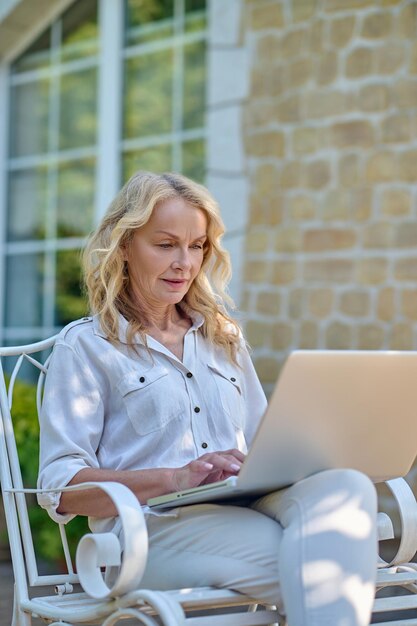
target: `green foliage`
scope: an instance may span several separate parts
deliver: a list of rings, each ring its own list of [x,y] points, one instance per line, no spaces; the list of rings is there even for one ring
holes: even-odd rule
[[[36,483],[38,471],[39,447],[39,429],[36,405],[36,389],[35,385],[17,380],[15,384],[13,406],[13,418],[15,435],[24,485],[32,488]],[[49,561],[58,562],[62,561],[63,556],[58,526],[50,519],[48,515],[37,503],[35,498],[28,498],[28,505],[29,516],[37,557]],[[80,537],[88,531],[87,519],[83,517],[77,517],[66,526],[70,549],[73,555]]]

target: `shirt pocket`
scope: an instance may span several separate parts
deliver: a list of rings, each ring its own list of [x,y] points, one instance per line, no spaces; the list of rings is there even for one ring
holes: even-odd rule
[[[244,426],[244,421],[245,409],[239,371],[231,367],[224,367],[214,364],[209,363],[208,366],[219,393],[220,402],[225,412],[230,418],[235,427],[242,429]]]
[[[128,416],[136,432],[141,435],[146,435],[160,430],[174,419],[179,417],[183,410],[181,403],[174,390],[168,370],[164,367],[157,366],[143,372],[136,370],[128,373],[117,383],[117,388],[122,397]]]

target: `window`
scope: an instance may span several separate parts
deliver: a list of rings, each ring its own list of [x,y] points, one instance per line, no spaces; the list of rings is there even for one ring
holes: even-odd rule
[[[85,314],[87,309],[80,287],[80,253],[86,237],[98,219],[97,199],[100,189],[98,145],[102,128],[99,82],[102,50],[110,44],[113,33],[100,31],[100,8],[106,0],[77,0],[10,66],[10,119],[9,156],[7,164],[8,194],[5,240],[5,275],[6,295],[3,316],[3,335],[7,343],[25,342],[55,332],[66,323]],[[118,186],[137,169],[177,170],[203,182],[205,170],[206,0],[114,0],[118,11],[123,12],[123,35],[119,52],[120,60],[118,68],[124,86],[120,96],[120,119],[105,119],[119,131],[119,141],[112,152],[120,162]]]
[[[205,0],[126,0],[123,64],[124,88],[122,159],[123,178],[127,179],[138,168],[159,171],[173,170],[179,171],[200,181],[204,181],[205,109],[206,61],[205,56],[206,38],[205,31],[206,23]]]

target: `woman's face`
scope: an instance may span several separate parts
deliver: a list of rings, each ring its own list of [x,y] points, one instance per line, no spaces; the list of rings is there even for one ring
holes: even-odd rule
[[[136,230],[127,251],[126,257],[130,279],[134,291],[140,299],[152,306],[170,305],[180,302],[189,289],[200,269],[203,261],[203,249],[207,236],[207,218],[205,212],[192,206],[181,198],[174,198],[162,202],[156,206],[149,221],[142,227]]]

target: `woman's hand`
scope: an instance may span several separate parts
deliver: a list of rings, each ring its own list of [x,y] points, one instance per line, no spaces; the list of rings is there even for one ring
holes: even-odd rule
[[[218,481],[224,480],[229,477],[238,474],[245,457],[243,453],[236,449],[209,453],[205,454],[182,467],[173,470],[173,474],[172,478],[174,491],[178,491]]]

